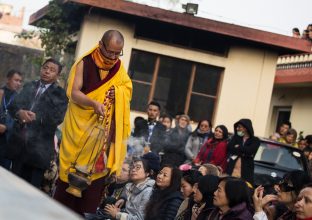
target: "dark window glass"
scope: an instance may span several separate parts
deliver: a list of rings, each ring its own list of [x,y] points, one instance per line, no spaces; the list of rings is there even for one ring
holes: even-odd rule
[[[176,45],[208,52],[214,54],[221,56],[227,56],[229,46],[232,40],[224,36],[221,36],[215,33],[211,33],[206,31],[192,29],[181,26],[160,22],[154,21],[150,21],[144,20],[144,22],[137,21],[135,29],[135,38],[141,38],[161,42],[168,44]]]
[[[133,94],[131,102],[131,109],[134,110],[145,112],[147,107],[149,93],[150,91],[150,85],[148,85],[140,83],[133,81]]]
[[[254,159],[255,161],[266,162],[270,163],[275,164],[279,167],[284,167],[288,169],[291,169],[304,170],[304,166],[303,161],[304,160],[303,156],[299,151],[299,150],[294,149],[290,149],[277,145],[273,143],[269,144],[265,143],[261,143],[261,144],[256,154]],[[281,177],[282,177],[284,173],[280,175],[277,175]],[[294,151],[295,153],[298,156],[294,156]]]
[[[132,52],[129,70],[129,74],[132,79],[148,82],[151,82],[155,66],[156,58],[157,57],[155,54],[149,53],[133,50]]]
[[[160,65],[156,85],[154,96],[154,100],[157,100],[167,112],[172,115],[179,111],[184,111],[190,77],[191,75],[192,63],[184,60],[167,57],[161,57],[160,61]]]
[[[198,121],[206,118],[211,120],[212,119],[215,101],[215,99],[207,97],[196,95],[192,95],[188,113],[191,119],[195,121]]]
[[[200,65],[197,65],[195,77],[193,87],[193,91],[196,92],[215,96],[217,93],[218,86],[221,73],[222,69],[221,68],[213,67],[213,66],[198,64]]]

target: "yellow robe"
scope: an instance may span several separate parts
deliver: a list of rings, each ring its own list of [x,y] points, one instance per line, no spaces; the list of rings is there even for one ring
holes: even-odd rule
[[[94,112],[93,108],[76,104],[71,98],[71,93],[77,65],[82,59],[96,49],[98,47],[95,47],[78,60],[76,61],[71,70],[68,80],[67,95],[69,99],[69,103],[62,129],[62,140],[60,148],[60,179],[65,182],[68,182],[67,173],[71,163],[75,161],[80,151],[82,151],[77,161],[77,166],[85,166],[88,162],[92,149],[94,145],[89,146],[86,144],[83,151],[80,150],[83,148],[82,139],[86,138],[93,130],[93,134],[97,129],[92,130],[97,124],[98,117]],[[106,91],[113,85],[115,89],[115,101],[112,107],[115,112],[115,138],[110,145],[106,166],[109,170],[110,174],[115,173],[119,174],[122,164],[126,154],[126,141],[130,134],[130,102],[132,94],[132,83],[127,73],[122,64],[121,64],[117,73],[108,81],[96,89],[87,94],[88,97],[103,104]],[[94,173],[91,177],[91,181],[105,176],[107,171],[100,173]]]

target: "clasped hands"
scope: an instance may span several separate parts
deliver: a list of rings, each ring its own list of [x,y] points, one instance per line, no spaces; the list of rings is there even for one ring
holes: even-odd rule
[[[93,104],[94,112],[97,114],[101,116],[104,116],[104,111],[105,107],[104,104],[96,101],[95,100]],[[108,90],[108,97],[113,100],[115,99],[115,90],[113,86]]]
[[[116,218],[117,213],[120,212],[120,207],[122,207],[125,201],[123,199],[119,199],[116,203],[111,205],[111,204],[106,205],[104,209],[106,213],[107,213],[114,218]]]
[[[36,120],[36,113],[33,112],[28,110],[22,110],[22,109],[17,112],[18,119],[19,117],[20,122],[24,123],[28,123],[33,121]]]

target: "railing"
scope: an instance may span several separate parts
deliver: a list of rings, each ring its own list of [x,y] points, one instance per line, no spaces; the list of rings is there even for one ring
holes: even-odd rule
[[[278,58],[277,65],[277,69],[289,69],[308,68],[312,68],[312,53],[308,53],[310,54],[305,54],[289,55],[281,56]]]

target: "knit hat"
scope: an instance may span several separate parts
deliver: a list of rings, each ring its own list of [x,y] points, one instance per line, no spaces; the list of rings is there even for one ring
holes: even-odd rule
[[[219,177],[212,175],[206,175],[201,177],[200,178],[198,184],[198,188],[201,193],[203,196],[203,201],[205,201],[207,203],[212,204],[213,199],[213,195],[216,190],[217,190],[219,182]]]
[[[222,125],[218,125],[217,127],[216,125],[216,128],[220,128],[223,132],[223,138],[225,141],[228,137],[228,128],[227,130],[226,126]]]
[[[148,162],[148,164],[149,168],[155,172],[155,174],[156,172],[157,174],[160,169],[160,159],[158,155],[153,152],[149,152],[145,154],[141,157],[144,159]]]

